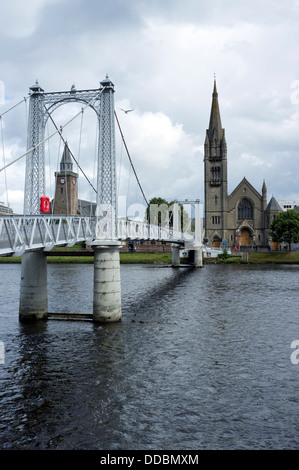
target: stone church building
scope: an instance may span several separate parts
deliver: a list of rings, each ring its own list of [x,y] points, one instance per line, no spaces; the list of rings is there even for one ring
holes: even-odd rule
[[[204,146],[204,205],[205,209],[204,224],[204,243],[209,246],[245,249],[274,247],[269,236],[269,230],[271,222],[282,209],[274,197],[267,201],[267,190],[265,182],[262,182],[261,192],[255,189],[245,177],[229,195],[228,192],[227,155],[227,147],[224,129],[221,122],[216,81],[214,81],[209,127],[206,131],[206,136]],[[96,204],[91,202],[78,199],[78,175],[73,169],[73,162],[68,145],[66,142],[60,164],[60,171],[56,172],[55,198],[51,202],[51,212],[55,214],[78,214],[88,216],[94,215]],[[148,243],[137,244],[129,241],[127,249],[142,251],[169,251],[167,246],[148,246]]]
[[[269,232],[270,225],[274,217],[282,210],[274,196],[267,203],[267,188],[264,180],[260,193],[244,178],[232,192],[228,195],[227,152],[227,145],[225,137],[225,129],[222,129],[216,84],[214,80],[214,86],[209,126],[206,132],[204,147],[204,161],[205,223],[204,241],[206,245],[217,247],[221,246],[231,248],[245,249],[254,248],[271,247]]]

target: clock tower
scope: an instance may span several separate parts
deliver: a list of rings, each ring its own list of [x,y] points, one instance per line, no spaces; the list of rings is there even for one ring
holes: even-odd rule
[[[70,151],[66,141],[60,164],[60,171],[55,173],[56,184],[55,191],[55,197],[53,203],[54,207],[53,214],[74,215],[78,214],[78,174],[73,171],[73,164]]]

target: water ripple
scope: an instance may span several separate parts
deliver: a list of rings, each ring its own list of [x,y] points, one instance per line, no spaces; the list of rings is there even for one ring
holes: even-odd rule
[[[299,270],[293,267],[209,266],[198,270],[186,268],[177,269],[141,266],[122,266],[122,288],[123,320],[119,324],[100,326],[85,322],[43,322],[32,325],[20,325],[18,321],[19,266],[1,265],[2,279],[0,323],[0,340],[5,343],[5,365],[0,365],[1,388],[0,393],[0,448],[5,449],[238,449],[298,449],[298,431],[297,416],[299,409],[297,393],[299,383],[298,366],[290,364],[291,342],[299,338],[298,291]],[[49,293],[49,311],[90,313],[92,309],[93,272],[91,265],[48,265]]]

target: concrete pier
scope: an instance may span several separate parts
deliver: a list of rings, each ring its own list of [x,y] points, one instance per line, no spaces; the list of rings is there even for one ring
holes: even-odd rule
[[[118,242],[104,242],[99,245],[93,244],[94,254],[94,288],[93,311],[93,321],[103,323],[120,321],[122,316],[121,307],[121,293],[120,270],[120,264],[119,251],[122,245]]]
[[[180,246],[176,244],[173,244],[172,247],[172,267],[179,267],[180,265]]]
[[[195,250],[194,251],[194,266],[197,267],[203,267],[203,255],[202,250],[203,249],[199,248]]]
[[[22,257],[21,272],[20,298],[19,311],[19,319],[23,321],[42,320],[47,318],[48,309],[47,288],[47,258],[43,251],[34,251],[30,252],[25,252]]]

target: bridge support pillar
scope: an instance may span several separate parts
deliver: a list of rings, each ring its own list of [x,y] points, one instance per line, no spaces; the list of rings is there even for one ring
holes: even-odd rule
[[[120,264],[119,251],[122,243],[117,242],[107,242],[97,246],[95,241],[93,246],[94,252],[94,288],[93,311],[93,321],[102,323],[115,322],[120,321],[122,316],[121,307],[121,293],[120,270]]]
[[[25,252],[22,257],[21,272],[20,298],[19,311],[19,319],[22,321],[26,321],[43,320],[47,318],[48,310],[47,287],[47,259],[43,251],[33,251],[31,252]]]
[[[180,265],[180,246],[175,244],[173,244],[172,247],[172,267],[179,267]]]
[[[203,249],[199,248],[195,250],[194,251],[194,266],[197,267],[203,267],[203,261],[202,250]]]

